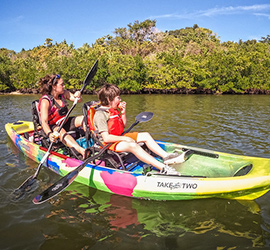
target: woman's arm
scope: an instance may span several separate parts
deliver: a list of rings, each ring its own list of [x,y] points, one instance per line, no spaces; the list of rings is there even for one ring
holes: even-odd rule
[[[40,105],[40,109],[41,125],[43,130],[46,135],[48,135],[49,132],[52,132],[49,126],[48,121],[49,111],[50,105],[49,100],[45,99],[42,99]]]
[[[70,91],[65,90],[64,95],[65,98],[73,102],[74,102],[75,98],[79,98],[78,101],[79,102],[83,101],[82,100],[82,99],[80,91],[76,91],[73,95]]]

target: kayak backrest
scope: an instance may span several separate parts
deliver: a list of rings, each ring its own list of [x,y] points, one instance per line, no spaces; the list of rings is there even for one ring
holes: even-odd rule
[[[32,116],[32,120],[34,125],[34,138],[33,140],[36,144],[36,142],[41,142],[42,146],[46,147],[46,149],[49,145],[49,143],[46,139],[47,136],[45,134],[42,129],[41,122],[40,113],[39,115],[38,108],[39,100],[34,100],[31,105]]]
[[[41,120],[40,115],[38,111],[38,108],[39,100],[36,100],[32,102],[32,119],[35,127],[35,125],[37,126],[41,126]]]
[[[93,119],[96,111],[101,105],[99,101],[92,101],[84,103],[83,107],[83,111],[85,124],[90,130],[94,131],[96,130],[93,121]]]
[[[91,101],[84,103],[83,106],[84,123],[86,131],[85,130],[86,136],[85,136],[86,138],[88,147],[91,147],[89,146],[93,145],[93,141],[99,145],[100,145],[100,143],[97,137],[97,132],[94,125],[93,120],[95,112],[98,107],[100,107],[100,102],[96,101]]]

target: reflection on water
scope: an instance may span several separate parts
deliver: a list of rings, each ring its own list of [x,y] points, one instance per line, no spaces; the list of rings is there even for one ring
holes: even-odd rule
[[[141,244],[147,249],[147,247],[153,247],[153,239],[156,244],[158,249],[163,249],[167,245],[171,247],[190,249],[195,248],[200,241],[201,249],[209,249],[226,246],[226,247],[247,246],[259,247],[264,245],[264,240],[262,237],[260,225],[257,223],[258,219],[258,207],[255,202],[249,202],[243,205],[236,201],[219,200],[189,201],[165,202],[138,200],[109,194],[91,189],[87,187],[74,183],[64,195],[53,202],[53,208],[46,218],[60,221],[64,220],[69,223],[78,225],[85,230],[81,231],[81,237],[88,237],[92,239],[97,236],[98,246],[118,243],[122,245],[135,244]],[[67,208],[73,203],[73,211]],[[93,235],[93,226],[96,231]],[[50,238],[54,235],[46,235]],[[245,218],[248,214],[249,219]]]
[[[31,203],[33,196],[55,182],[59,177],[43,167],[39,175],[39,185],[36,191],[27,195],[18,202],[11,202],[8,195],[34,172],[38,164],[23,156],[9,140],[4,130],[4,123],[20,120],[31,120],[30,103],[39,97],[34,95],[27,96],[0,96],[0,106],[3,118],[0,122],[0,176],[1,180],[0,189],[0,249],[110,249],[219,249],[234,249],[270,247],[270,216],[269,193],[255,201],[218,200],[214,199],[186,201],[151,201],[134,199],[113,195],[95,190],[80,184],[74,183],[64,192],[47,203],[38,206]],[[135,128],[140,131],[147,130],[157,139],[233,153],[265,157],[269,157],[269,129],[268,109],[270,102],[270,96],[193,96],[171,95],[136,95],[122,97],[128,104],[128,125],[134,122],[135,115],[143,111],[154,111],[154,117],[150,122],[140,124]],[[77,105],[73,114],[81,114],[81,104]],[[84,96],[84,101],[94,100],[95,96]]]

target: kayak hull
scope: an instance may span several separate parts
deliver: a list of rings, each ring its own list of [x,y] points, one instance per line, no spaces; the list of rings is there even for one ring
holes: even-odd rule
[[[221,198],[232,199],[253,200],[265,194],[270,188],[270,159],[236,155],[200,149],[192,147],[187,147],[197,151],[208,154],[218,155],[218,158],[196,154],[190,157],[188,161],[175,167],[183,176],[163,175],[154,170],[146,174],[143,173],[142,168],[144,163],[137,161],[132,170],[128,171],[106,167],[103,162],[99,165],[89,164],[81,171],[75,181],[99,190],[115,194],[136,198],[156,200],[185,200],[207,198]],[[21,121],[13,123],[9,123],[5,126],[7,133],[18,149],[31,159],[39,163],[46,152],[46,149],[37,144],[31,142],[24,137],[24,133],[30,134],[34,131],[33,122]],[[49,169],[62,176],[73,170],[84,162],[56,152],[52,152],[44,164]],[[184,145],[158,141],[159,145],[168,152],[177,151],[182,152]]]

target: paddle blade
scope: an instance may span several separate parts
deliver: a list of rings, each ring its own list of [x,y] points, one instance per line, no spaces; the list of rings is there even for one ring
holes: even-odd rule
[[[152,119],[153,115],[153,113],[151,112],[142,112],[136,116],[135,120],[141,122],[146,122]]]
[[[153,115],[153,113],[151,112],[141,112],[141,113],[137,115],[135,119],[135,123],[132,124],[127,130],[122,133],[122,135],[129,132],[131,129],[139,123],[142,122],[146,122],[152,119]]]
[[[71,172],[62,178],[47,189],[33,199],[33,203],[36,204],[40,204],[44,202],[45,202],[51,198],[52,198],[57,195],[61,192],[72,183],[79,173],[79,171],[75,170]]]
[[[108,148],[111,144],[107,144],[106,146],[95,155],[87,159],[80,165],[75,169],[63,177],[62,178],[39,195],[34,198],[33,201],[34,204],[40,204],[55,196],[61,192],[72,183],[79,173],[87,164],[95,159],[104,153]]]
[[[83,83],[83,88],[82,86],[81,93],[84,90],[87,85],[88,85],[95,75],[97,71],[98,61],[97,59],[96,61],[90,70],[85,79]]]
[[[16,200],[22,197],[25,193],[30,191],[32,187],[32,186],[36,181],[36,179],[34,175],[31,176],[27,179],[16,189],[14,191],[12,194],[13,200]]]

